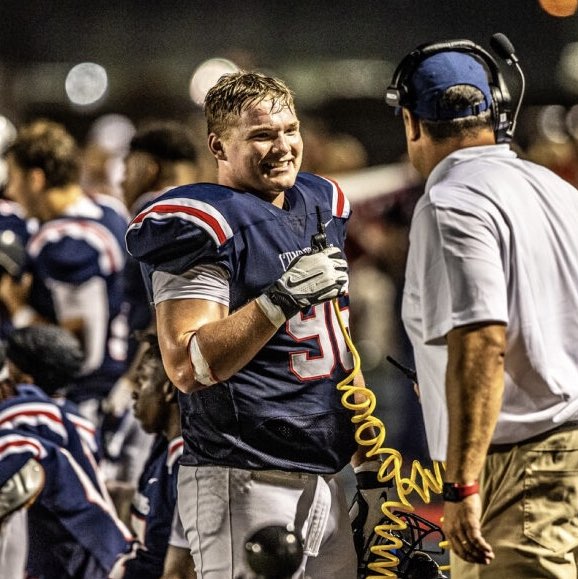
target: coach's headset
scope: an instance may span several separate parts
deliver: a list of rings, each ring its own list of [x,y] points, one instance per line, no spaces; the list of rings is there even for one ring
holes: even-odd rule
[[[510,65],[514,63],[522,79],[522,88],[515,113],[512,115],[512,102],[508,88],[496,60],[485,49],[471,41],[466,39],[422,44],[404,57],[394,72],[391,83],[386,92],[386,103],[393,107],[406,107],[410,101],[410,91],[409,80],[420,63],[434,54],[451,51],[467,53],[481,61],[490,76],[489,80],[492,102],[490,109],[493,121],[493,128],[497,143],[506,143],[512,140],[513,135],[524,92],[524,76],[519,66],[513,45],[503,33],[497,33],[492,36],[491,45],[498,55]]]

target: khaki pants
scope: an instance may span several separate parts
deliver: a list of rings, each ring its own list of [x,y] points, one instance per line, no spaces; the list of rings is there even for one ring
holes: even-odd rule
[[[451,561],[451,579],[578,579],[578,428],[547,434],[535,440],[489,453],[480,482],[483,513],[482,520],[482,534],[492,546],[496,557],[489,566],[471,565],[452,554]]]

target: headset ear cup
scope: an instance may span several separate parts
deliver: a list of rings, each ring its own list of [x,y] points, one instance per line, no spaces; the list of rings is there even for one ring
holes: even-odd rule
[[[492,116],[493,126],[497,141],[501,128],[500,124],[501,104],[501,92],[498,87],[494,85],[490,85],[490,89],[492,98],[492,104],[490,108]]]
[[[509,142],[511,139],[510,130],[512,122],[509,94],[505,97],[502,89],[505,85],[501,82],[500,86],[490,85],[493,103],[491,107],[494,131],[497,143]]]
[[[409,76],[418,64],[414,64],[416,50],[402,59],[395,71],[393,75],[392,80],[386,91],[385,101],[389,106],[398,107],[404,106],[407,102],[409,90],[407,80]],[[422,61],[419,59],[418,63]]]

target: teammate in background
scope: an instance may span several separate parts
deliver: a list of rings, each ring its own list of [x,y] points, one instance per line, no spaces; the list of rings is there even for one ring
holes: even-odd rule
[[[22,432],[42,437],[68,450],[90,479],[92,483],[104,497],[108,497],[95,463],[96,437],[92,424],[59,405],[46,394],[66,385],[81,368],[83,356],[78,341],[66,331],[55,326],[44,325],[16,329],[11,332],[5,345],[0,346],[0,429],[18,429]],[[0,567],[7,577],[23,577],[28,558],[28,535],[27,514],[25,509],[20,509],[6,517],[0,529]],[[40,374],[40,379],[36,380],[31,374]],[[31,383],[36,383],[47,389],[43,390]],[[22,497],[24,502],[30,497]],[[31,559],[36,555],[32,552]]]
[[[193,137],[185,127],[175,121],[155,121],[142,126],[133,137],[130,143],[128,153],[124,161],[125,173],[122,188],[125,201],[131,215],[135,215],[148,203],[172,187],[196,182],[199,174],[198,157]],[[141,275],[139,262],[128,257],[126,273],[126,297],[130,305],[129,333],[146,330],[151,326],[153,313]]]
[[[403,303],[403,319],[414,348],[429,447],[433,459],[446,461],[444,530],[452,546],[451,575],[460,579],[529,577],[576,578],[578,555],[578,351],[576,347],[578,299],[578,191],[547,169],[519,159],[507,143],[515,123],[508,116],[508,101],[492,63],[476,45],[458,42],[419,48],[399,65],[387,94],[391,104],[401,106],[410,161],[427,181],[424,195],[419,199],[413,215]]]
[[[125,203],[132,215],[136,215],[142,207],[170,187],[193,183],[199,178],[198,156],[193,136],[187,128],[175,121],[158,121],[147,122],[138,130],[131,140],[128,153],[125,159],[125,175],[122,183],[122,187]]]
[[[27,571],[29,576],[45,579],[107,579],[116,557],[130,548],[132,537],[68,451],[56,444],[39,436],[13,429],[0,429],[0,447],[2,451],[0,465],[0,520],[15,509],[24,508],[33,501],[28,510],[28,531],[30,542],[30,550]],[[41,469],[42,476],[35,476],[32,492],[19,501],[20,494],[29,488],[15,479],[30,478],[22,473],[23,468]]]
[[[104,467],[109,481],[109,489],[122,512],[122,506],[136,484],[153,438],[145,434],[133,414],[131,400],[135,380],[134,368],[139,356],[137,352],[138,341],[135,337],[138,333],[154,327],[153,310],[144,285],[138,261],[128,255],[125,270],[125,297],[128,307],[127,315],[129,336],[128,345],[128,359],[132,365],[115,385],[104,405],[103,436],[105,451]],[[146,204],[163,193],[170,187],[196,182],[199,171],[196,148],[190,131],[175,121],[155,121],[144,124],[132,138],[127,156],[124,160],[125,174],[122,186],[125,202],[133,216]]]
[[[102,487],[102,478],[95,466],[101,459],[100,439],[96,426],[80,414],[77,405],[67,399],[64,394],[81,369],[84,357],[80,343],[75,336],[63,328],[50,324],[41,324],[14,329],[6,340],[6,357],[13,397],[9,402],[11,409],[10,427],[22,429],[52,424],[45,418],[52,413],[50,405],[55,404],[59,410],[54,417],[55,433],[60,433],[60,427],[64,424],[67,431],[74,429],[77,436],[69,432],[62,440],[55,439],[56,443],[66,447],[74,454],[77,461],[85,467],[95,485]],[[78,435],[80,444],[75,443],[89,461],[85,464],[82,456],[78,456],[70,446],[71,441],[75,441]],[[39,431],[40,436],[52,439],[45,431]],[[4,413],[0,413],[0,427],[2,423]],[[21,418],[18,422],[13,422],[19,414]]]
[[[13,280],[20,280],[21,276],[25,273],[26,259],[25,247],[31,235],[37,228],[36,220],[27,219],[22,208],[17,203],[0,197],[0,338],[7,336],[15,325],[20,325],[28,320],[21,321],[17,318],[13,319],[12,312],[20,304],[19,300],[16,305],[12,304],[13,298]],[[25,288],[27,284],[22,284]]]
[[[43,319],[69,329],[79,338],[84,348],[85,360],[81,374],[67,395],[80,405],[84,414],[96,420],[99,403],[126,368],[127,333],[126,314],[123,310],[123,272],[125,257],[123,237],[125,228],[124,220],[110,208],[99,205],[86,195],[78,183],[78,151],[72,136],[58,123],[40,120],[23,127],[5,153],[8,167],[7,195],[21,204],[29,216],[39,218],[40,228],[27,245],[33,281],[27,304],[22,302],[21,307],[31,306],[31,320]]]
[[[0,382],[0,429],[16,429],[21,433],[39,437],[60,447],[70,454],[78,468],[83,470],[83,477],[90,481],[91,489],[99,493],[100,499],[114,516],[112,501],[106,488],[103,476],[97,463],[100,455],[97,436],[93,423],[79,415],[75,405],[58,395],[58,391],[66,386],[81,368],[83,357],[78,340],[67,331],[56,326],[43,324],[15,329],[6,341],[4,377]],[[41,567],[44,556],[37,542],[43,540],[32,532],[33,538],[29,558],[30,564],[35,568]],[[17,547],[27,551],[28,541],[27,526],[21,524],[19,528],[11,528],[10,535],[18,534]],[[12,516],[11,527],[18,521],[26,520],[25,512]],[[4,545],[5,538],[0,541],[0,547]]]
[[[187,548],[170,547],[169,543],[177,502],[177,483],[178,461],[182,453],[183,441],[181,436],[180,415],[176,390],[167,377],[163,367],[156,335],[148,335],[142,340],[145,348],[135,369],[134,413],[145,431],[156,436],[154,444],[140,477],[137,491],[132,501],[131,512],[131,524],[140,542],[137,549],[121,558],[115,566],[111,578],[157,579],[162,576],[168,549],[173,551],[167,560],[173,560],[180,554],[179,577],[194,577],[193,561]]]
[[[312,174],[299,173],[303,148],[292,93],[282,81],[250,71],[224,75],[206,96],[205,113],[208,123],[208,145],[218,165],[218,185],[202,184],[174,188],[136,215],[127,233],[127,248],[144,266],[146,282],[155,303],[159,342],[168,376],[179,389],[185,447],[179,471],[179,511],[200,579],[219,579],[251,573],[243,559],[246,535],[263,526],[292,524],[303,535],[305,555],[298,576],[354,578],[356,574],[356,561],[344,492],[334,475],[349,463],[357,449],[351,413],[342,406],[336,384],[352,371],[352,358],[341,335],[330,300],[337,299],[347,320],[347,266],[342,253],[350,204],[336,183]],[[375,478],[379,464],[367,462],[359,452],[352,463]]]

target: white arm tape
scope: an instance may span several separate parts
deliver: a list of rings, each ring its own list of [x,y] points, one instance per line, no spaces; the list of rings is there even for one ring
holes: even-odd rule
[[[203,385],[210,386],[217,382],[210,368],[199,347],[196,334],[194,334],[191,339],[189,345],[189,353],[195,376],[195,380]]]
[[[286,320],[285,315],[280,307],[272,303],[270,299],[266,294],[261,294],[255,301],[258,306],[263,313],[269,320],[273,325],[274,327],[279,328]]]

